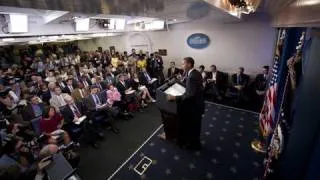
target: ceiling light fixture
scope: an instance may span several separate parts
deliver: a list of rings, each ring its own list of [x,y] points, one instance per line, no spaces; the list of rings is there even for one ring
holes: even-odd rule
[[[297,6],[310,6],[320,4],[320,0],[301,0],[297,2],[296,5]]]
[[[15,40],[15,38],[3,38],[2,41],[5,42],[10,42]]]

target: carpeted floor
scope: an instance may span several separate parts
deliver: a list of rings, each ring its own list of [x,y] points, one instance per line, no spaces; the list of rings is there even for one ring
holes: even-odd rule
[[[161,122],[160,112],[154,104],[146,109],[141,113],[136,113],[134,119],[129,121],[124,121],[120,120],[115,123],[121,132],[118,136],[109,131],[105,131],[105,139],[100,141],[99,143],[101,147],[98,149],[94,149],[91,147],[86,147],[86,146],[81,149],[81,157],[80,164],[78,170],[79,174],[83,180],[104,180],[114,172],[135,150],[160,126]]]
[[[214,179],[223,180],[228,179],[232,180],[236,179],[243,180],[260,179],[263,167],[262,162],[263,156],[252,151],[250,145],[250,141],[256,136],[257,130],[258,114],[215,104],[207,103],[206,110],[202,123],[202,138],[203,150],[193,153],[180,149],[174,145],[158,138],[157,135],[163,131],[160,127],[144,144],[141,148],[137,151],[112,175],[109,179],[120,180],[134,180],[138,179],[159,180],[170,179],[179,180],[197,180]],[[137,172],[141,172],[144,168],[146,171],[140,176]],[[111,168],[105,167],[96,167],[101,170]],[[148,167],[142,165],[151,163]],[[100,161],[109,160],[107,159],[101,159]],[[102,163],[96,162],[97,166]],[[107,175],[109,171],[105,173]]]

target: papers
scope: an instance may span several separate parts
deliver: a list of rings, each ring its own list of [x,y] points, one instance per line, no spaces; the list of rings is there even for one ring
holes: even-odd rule
[[[25,100],[20,100],[18,104],[18,105],[25,106],[27,105],[27,101]]]
[[[157,82],[157,78],[152,78],[149,82],[149,84],[151,84],[155,82],[156,80]]]
[[[146,86],[140,86],[138,89],[141,91],[142,90],[146,89]]]
[[[60,135],[61,135],[65,132],[63,130],[59,129],[58,129],[54,131],[50,134],[53,139],[58,139]]]
[[[74,123],[78,125],[80,124],[88,117],[84,116],[81,116],[81,117],[77,119],[79,120]]]
[[[126,91],[125,94],[128,95],[132,94],[136,91],[134,90],[129,90],[131,91]]]
[[[177,83],[176,83],[170,87],[165,91],[164,92],[169,95],[174,96],[180,96],[184,94],[185,92],[185,88],[181,85]]]

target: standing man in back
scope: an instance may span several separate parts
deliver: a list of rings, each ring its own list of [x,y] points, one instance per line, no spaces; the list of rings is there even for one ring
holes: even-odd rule
[[[203,85],[202,84],[203,80],[200,72],[194,69],[194,60],[190,57],[185,57],[182,64],[184,70],[186,73],[184,80],[185,85],[186,89],[185,93],[181,96],[174,96],[168,95],[167,99],[170,101],[177,101],[179,108],[178,113],[180,117],[180,129],[178,142],[180,147],[184,147],[190,150],[197,150],[201,149],[200,139],[202,114],[204,113]]]

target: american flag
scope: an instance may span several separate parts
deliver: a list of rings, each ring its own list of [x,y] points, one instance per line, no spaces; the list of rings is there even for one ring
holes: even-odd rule
[[[259,117],[260,127],[261,130],[264,137],[267,137],[272,131],[273,124],[275,119],[275,113],[276,115],[275,109],[277,98],[277,88],[278,84],[277,83],[279,68],[279,57],[277,56],[276,55],[272,71],[272,74],[269,85],[269,88],[267,89],[266,96],[261,112]]]

